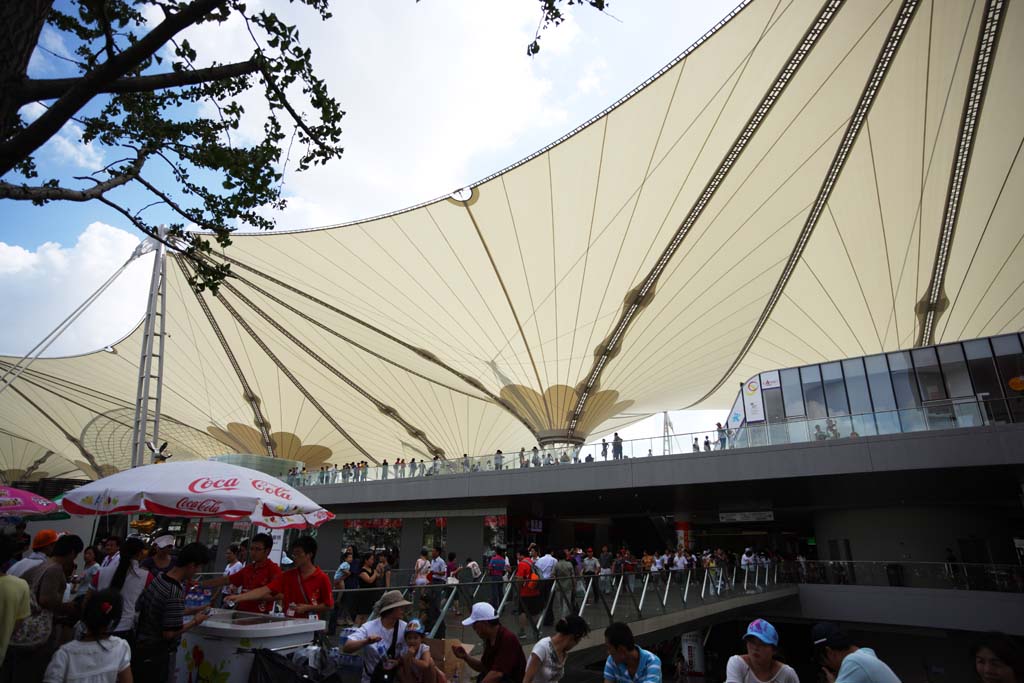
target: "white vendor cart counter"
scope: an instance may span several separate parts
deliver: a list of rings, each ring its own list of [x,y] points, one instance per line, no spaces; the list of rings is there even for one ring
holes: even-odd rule
[[[178,683],[247,683],[254,658],[253,650],[263,648],[279,651],[283,654],[312,642],[314,633],[326,629],[326,622],[319,620],[295,619],[279,616],[219,609],[214,609],[204,623],[184,634],[176,656],[176,676],[174,680]]]

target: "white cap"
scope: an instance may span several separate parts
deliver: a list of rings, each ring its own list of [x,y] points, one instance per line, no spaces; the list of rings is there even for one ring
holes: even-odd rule
[[[462,625],[469,626],[479,621],[492,621],[498,619],[497,615],[493,606],[487,602],[478,602],[473,605],[470,616],[462,621]]]
[[[173,535],[163,535],[158,537],[153,541],[153,545],[158,548],[162,548],[175,545],[175,539]]]

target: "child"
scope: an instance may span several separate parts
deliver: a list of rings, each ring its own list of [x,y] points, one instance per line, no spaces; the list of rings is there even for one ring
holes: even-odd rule
[[[429,647],[424,643],[425,631],[421,622],[417,619],[413,619],[406,624],[405,635],[406,650],[401,654],[400,675],[401,683],[445,683],[445,676],[434,664]]]
[[[124,683],[132,680],[130,671],[131,651],[127,641],[109,634],[111,626],[119,623],[122,614],[123,600],[118,591],[106,589],[94,593],[86,602],[82,616],[87,632],[82,640],[68,642],[57,651],[48,666],[43,680],[47,683],[62,683],[86,679],[90,681],[109,683]]]

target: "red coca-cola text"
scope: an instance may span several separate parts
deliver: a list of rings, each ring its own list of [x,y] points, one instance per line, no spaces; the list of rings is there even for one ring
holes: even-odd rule
[[[237,478],[218,479],[213,479],[209,477],[203,477],[193,481],[188,485],[188,489],[195,493],[202,493],[207,491],[216,490],[229,491],[238,489],[239,481]]]
[[[254,479],[251,482],[252,487],[257,490],[284,500],[292,500],[291,492],[285,487],[264,480]]]
[[[195,499],[184,497],[177,501],[175,507],[181,510],[205,514],[214,514],[220,512],[221,508],[221,503],[212,499]]]

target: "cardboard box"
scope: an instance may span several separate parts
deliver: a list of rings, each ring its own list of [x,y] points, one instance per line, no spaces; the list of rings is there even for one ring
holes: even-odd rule
[[[469,654],[473,654],[474,646],[461,643],[458,639],[434,639],[426,638],[425,642],[430,649],[432,657],[439,670],[443,672],[448,683],[453,683],[458,673],[458,683],[469,683],[475,679],[476,674],[464,661],[457,658],[451,649],[455,646],[463,646]]]

